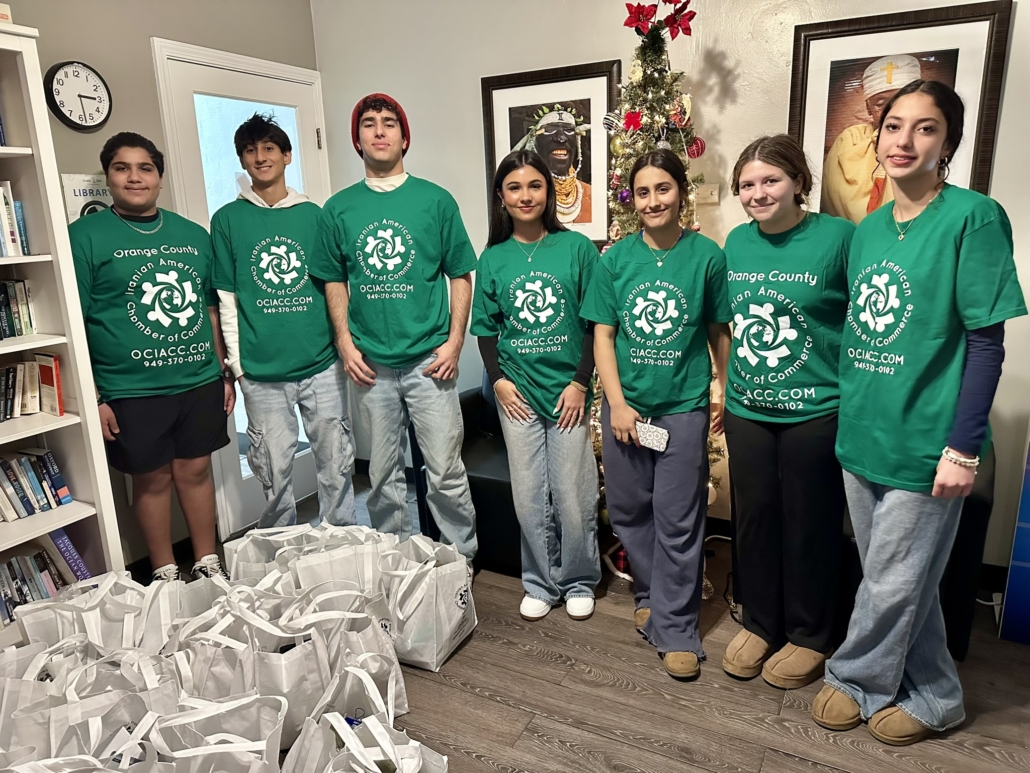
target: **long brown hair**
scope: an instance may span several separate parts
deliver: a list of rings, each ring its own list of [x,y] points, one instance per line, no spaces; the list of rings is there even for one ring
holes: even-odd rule
[[[792,180],[801,182],[801,192],[794,195],[795,204],[800,206],[806,202],[813,183],[813,177],[804,151],[795,139],[785,134],[763,136],[753,141],[742,151],[733,169],[731,180],[731,187],[733,195],[739,195],[739,178],[745,165],[753,161],[759,161],[781,169]]]
[[[494,176],[490,200],[488,241],[486,246],[491,247],[506,241],[511,237],[514,230],[513,222],[504,205],[502,190],[503,182],[508,175],[525,166],[531,166],[544,177],[546,188],[546,200],[541,219],[542,224],[548,233],[569,230],[557,219],[556,194],[553,178],[544,160],[535,152],[522,150],[510,153],[500,162]]]

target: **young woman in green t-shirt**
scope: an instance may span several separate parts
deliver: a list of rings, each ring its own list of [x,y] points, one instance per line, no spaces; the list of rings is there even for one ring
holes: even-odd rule
[[[535,622],[564,599],[568,615],[576,620],[588,619],[594,612],[594,590],[601,576],[596,533],[598,475],[588,425],[584,420],[594,366],[592,326],[580,320],[580,306],[597,260],[597,250],[585,236],[567,230],[557,219],[555,186],[545,161],[534,152],[516,151],[502,160],[495,174],[491,198],[488,246],[479,259],[471,322],[495,395],[507,449],[515,508],[521,527],[522,578],[526,594],[520,606],[521,617]]]
[[[696,678],[704,655],[698,626],[709,474],[707,432],[722,430],[722,401],[730,342],[729,321],[732,317],[726,286],[726,264],[722,250],[711,240],[679,224],[689,189],[683,161],[668,149],[645,153],[634,165],[629,178],[629,190],[643,226],[641,233],[628,235],[600,256],[581,315],[595,324],[595,360],[606,398],[602,410],[602,449],[608,510],[613,529],[626,549],[633,570],[636,603],[635,626],[661,653],[667,673],[676,678]],[[710,402],[712,371],[709,344],[714,352],[717,377],[716,399]]]
[[[826,665],[826,685],[813,702],[814,721],[831,730],[847,730],[867,719],[870,733],[885,744],[905,745],[964,721],[962,688],[949,650],[938,588],[954,542],[964,497],[970,494],[1004,355],[1003,321],[1027,313],[1014,265],[1011,227],[1002,206],[986,196],[947,184],[949,166],[962,139],[964,107],[956,92],[940,82],[916,80],[899,90],[881,114],[876,156],[891,181],[896,200],[870,214],[856,230],[848,260],[850,303],[841,346],[839,428],[836,451],[844,471],[844,484],[864,573],[845,641]]]
[[[846,265],[854,226],[850,221],[804,209],[813,178],[801,146],[787,134],[757,138],[740,154],[730,182],[751,222],[735,227],[725,243],[730,301],[734,312],[734,343],[728,378],[725,425],[735,509],[735,543],[738,559],[738,599],[743,601],[744,626],[726,649],[722,668],[737,678],[752,678],[761,673],[766,682],[784,689],[798,689],[820,678],[831,650],[845,500],[841,470],[833,451],[837,432],[839,347],[848,303]]]

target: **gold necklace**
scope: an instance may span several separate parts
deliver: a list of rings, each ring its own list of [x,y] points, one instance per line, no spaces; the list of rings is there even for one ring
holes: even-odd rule
[[[896,201],[892,208],[892,216],[896,229],[898,232],[898,241],[903,241],[906,233],[909,231],[914,224],[917,218],[934,202],[941,191],[939,189],[922,210],[911,219],[905,229],[903,231],[898,222],[896,214]]]
[[[664,259],[667,258],[672,249],[677,245],[683,234],[683,230],[681,227],[679,235],[673,245],[673,246],[665,250],[664,254],[660,256],[655,251],[645,240],[643,234],[641,234],[641,240],[648,248],[657,261],[657,267],[662,268]]]
[[[532,258],[535,253],[542,243],[546,238],[547,234],[546,234],[534,243],[535,245],[531,251],[527,252],[522,243],[513,236],[513,240],[527,257],[527,262],[532,262]]]
[[[573,206],[577,197],[577,176],[574,170],[571,174],[563,178],[554,177],[554,181],[557,204],[560,207],[564,207],[568,208]]]

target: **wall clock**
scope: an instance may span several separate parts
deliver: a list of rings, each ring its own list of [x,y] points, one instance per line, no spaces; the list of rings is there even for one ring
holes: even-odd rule
[[[103,126],[110,117],[112,102],[110,90],[103,78],[95,69],[81,62],[66,61],[55,64],[47,71],[43,80],[47,104],[52,113],[65,125],[77,131],[93,131]]]

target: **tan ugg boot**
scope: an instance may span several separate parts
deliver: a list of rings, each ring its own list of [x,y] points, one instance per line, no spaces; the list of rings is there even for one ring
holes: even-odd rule
[[[861,716],[858,704],[852,698],[827,684],[817,695],[813,702],[812,715],[815,722],[825,728],[836,731],[846,731],[858,726],[861,722]]]
[[[886,744],[897,746],[906,746],[916,743],[929,735],[931,730],[912,718],[896,705],[881,710],[873,714],[868,723],[868,730],[873,737]]]
[[[787,644],[766,661],[761,672],[766,682],[782,689],[798,689],[811,683],[823,676],[827,656],[814,650]]]
[[[667,652],[663,657],[663,662],[666,670],[670,676],[679,679],[691,679],[700,675],[700,662],[698,656],[692,652]]]
[[[727,647],[722,663],[723,669],[732,676],[744,679],[750,679],[762,672],[763,662],[770,656],[771,648],[769,644],[759,636],[744,629],[737,634]]]
[[[651,612],[650,607],[642,607],[636,609],[634,613],[634,626],[638,632],[643,633],[643,629],[649,619]]]

